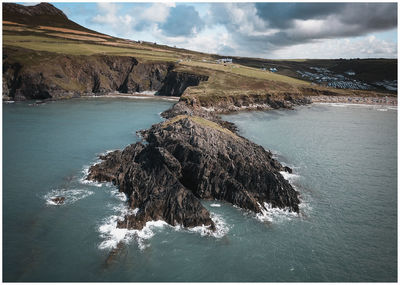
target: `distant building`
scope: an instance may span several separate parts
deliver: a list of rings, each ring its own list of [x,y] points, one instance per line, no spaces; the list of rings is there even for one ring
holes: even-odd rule
[[[232,63],[232,58],[225,58],[221,59],[219,59],[218,58],[217,63]]]
[[[272,72],[277,72],[277,68],[269,68],[269,71]]]

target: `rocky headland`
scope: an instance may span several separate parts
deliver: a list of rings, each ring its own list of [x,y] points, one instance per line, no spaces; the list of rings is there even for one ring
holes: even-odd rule
[[[285,209],[291,212],[299,212],[299,194],[280,173],[282,171],[291,172],[290,168],[284,167],[272,157],[271,152],[239,135],[234,125],[224,121],[215,113],[188,105],[181,101],[162,114],[169,119],[140,132],[143,141],[131,145],[122,150],[117,150],[100,157],[102,161],[89,169],[88,179],[103,182],[113,182],[128,198],[128,203],[131,210],[118,224],[119,228],[142,229],[149,220],[162,220],[173,226],[180,225],[187,227],[206,226],[213,231],[215,226],[208,210],[201,204],[201,200],[218,200],[228,202],[243,209],[258,213],[265,213],[269,207]]]

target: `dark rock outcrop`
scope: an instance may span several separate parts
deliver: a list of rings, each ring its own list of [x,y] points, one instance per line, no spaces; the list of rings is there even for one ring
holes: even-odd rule
[[[272,154],[261,147],[213,122],[200,117],[180,115],[162,123],[154,125],[151,129],[142,132],[142,136],[148,142],[132,144],[122,151],[115,151],[102,157],[102,162],[90,168],[88,179],[99,181],[111,181],[118,186],[120,191],[128,196],[131,209],[137,209],[128,215],[117,226],[140,229],[149,220],[163,220],[172,225],[181,224],[186,227],[205,225],[213,229],[214,225],[209,213],[201,204],[200,199],[214,199],[226,201],[245,209],[258,213],[266,211],[265,202],[273,207],[286,208],[294,212],[299,212],[299,203],[298,194],[279,172],[283,169],[282,165],[272,158]]]
[[[181,96],[188,86],[195,86],[199,85],[201,81],[207,81],[209,76],[203,75],[193,74],[182,72],[171,71],[165,79],[163,83],[163,87],[157,93],[161,95],[174,96]]]
[[[56,198],[51,198],[51,201],[57,205],[61,205],[64,204],[65,200],[65,197],[54,197]]]
[[[188,96],[184,96],[180,99],[187,104],[190,108],[198,109],[199,108],[205,108],[210,109],[217,113],[228,113],[237,111],[250,110],[281,109],[279,108],[291,109],[299,105],[311,104],[310,100],[302,94],[293,94],[284,92],[275,94],[267,91],[265,93],[245,94],[242,95],[238,94],[234,94],[215,98],[212,96],[204,97]]]
[[[10,98],[14,100],[37,99],[54,99],[76,97],[88,95],[100,95],[117,91],[125,93],[139,92],[145,90],[152,90],[156,91],[161,88],[162,82],[171,68],[171,64],[160,62],[145,63],[139,62],[134,57],[101,55],[81,56],[63,55],[43,52],[39,55],[33,51],[18,49],[5,48],[3,58],[3,97]],[[22,53],[28,57],[44,59],[36,62],[25,63],[19,59]]]
[[[121,93],[130,93],[146,91],[158,91],[159,95],[170,96],[180,96],[188,86],[198,85],[200,81],[207,79],[203,76],[173,71],[174,64],[166,62],[139,62],[136,58],[127,56],[118,56],[98,55],[84,56],[66,55],[44,52],[37,52],[20,48],[8,48],[3,48],[3,98],[7,100],[46,99],[60,99],[90,95],[101,95],[117,91]],[[20,58],[30,58],[37,60],[25,62]]]

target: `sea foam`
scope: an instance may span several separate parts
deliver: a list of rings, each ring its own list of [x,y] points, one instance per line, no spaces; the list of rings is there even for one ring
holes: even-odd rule
[[[283,178],[291,183],[292,183],[300,177],[299,175],[293,173],[289,173],[284,171],[281,171],[280,173],[283,177]]]
[[[88,190],[80,189],[54,189],[42,197],[46,200],[46,205],[60,205],[56,203],[51,200],[60,197],[64,197],[65,199],[64,203],[62,204],[70,204],[74,203],[79,200],[83,199],[93,194],[94,192]]]
[[[110,182],[100,182],[88,180],[87,177],[89,173],[89,170],[90,166],[84,166],[81,172],[82,172],[82,176],[79,180],[80,183],[86,185],[98,187],[107,186],[112,186],[112,183]],[[99,160],[93,164],[92,165],[92,166],[102,162]]]
[[[256,216],[257,219],[263,222],[278,222],[287,220],[291,220],[292,218],[299,217],[298,213],[292,212],[288,209],[289,208],[283,209],[273,207],[268,203],[264,202],[262,206],[259,202],[258,204],[261,210],[261,213],[257,213]]]
[[[140,230],[121,228],[117,228],[117,223],[124,220],[125,215],[136,215],[139,209],[129,209],[125,203],[112,208],[117,213],[104,219],[98,229],[100,236],[103,240],[98,246],[99,249],[104,250],[108,250],[116,248],[119,243],[128,243],[135,239],[139,249],[142,250],[150,246],[146,241],[150,239],[155,235],[157,231],[165,227],[169,227],[177,231],[196,233],[202,236],[208,236],[217,238],[221,238],[227,234],[229,230],[229,228],[225,221],[221,216],[211,212],[211,218],[216,226],[216,230],[212,231],[209,226],[199,226],[191,228],[184,228],[182,225],[172,226],[161,220],[153,221],[148,221],[143,228]]]

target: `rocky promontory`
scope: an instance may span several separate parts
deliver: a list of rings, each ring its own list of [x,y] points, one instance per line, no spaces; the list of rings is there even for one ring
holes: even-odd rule
[[[119,187],[119,190],[127,195],[131,212],[125,216],[124,221],[119,222],[118,228],[141,229],[149,220],[163,220],[172,225],[181,225],[185,227],[206,226],[213,230],[215,226],[208,211],[201,203],[201,199],[226,201],[241,208],[257,213],[264,213],[268,207],[287,209],[292,212],[299,212],[299,203],[298,192],[281,176],[280,171],[290,171],[273,158],[270,152],[217,123],[198,116],[190,115],[177,115],[164,122],[154,125],[150,129],[141,132],[144,141],[133,144],[121,151],[117,150],[101,157],[102,162],[91,167],[89,171],[88,179],[103,182],[112,182]]]

